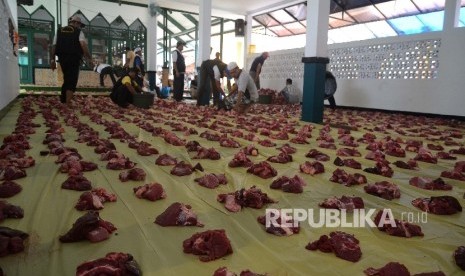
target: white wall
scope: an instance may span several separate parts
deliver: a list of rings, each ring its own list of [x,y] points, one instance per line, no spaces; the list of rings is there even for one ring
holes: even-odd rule
[[[338,79],[338,89],[335,96],[337,105],[398,111],[402,111],[460,116],[465,116],[465,54],[464,50],[465,40],[465,28],[456,28],[450,31],[435,32],[412,35],[327,45],[329,50],[379,44],[397,43],[427,39],[440,39],[439,62],[438,77],[433,79]],[[291,77],[298,86],[303,87],[303,65],[300,60],[304,52],[303,48],[288,50],[272,51],[270,58],[266,61],[262,71],[265,77],[261,79],[262,87],[274,89],[279,91],[283,88],[287,77]],[[257,54],[248,56],[248,66]],[[289,57],[289,62],[286,59],[283,55]],[[293,65],[297,68],[293,73]],[[280,59],[273,61],[273,57]],[[275,68],[281,66],[281,70]],[[291,66],[287,64],[294,62]]]
[[[13,55],[12,44],[9,36],[8,19],[15,20],[17,11],[13,17],[11,5],[16,12],[16,0],[9,0],[5,3],[4,1],[0,2],[0,29],[5,31],[0,32],[0,62],[1,66],[0,81],[3,87],[0,90],[0,111],[18,96],[19,92],[19,69],[17,57]],[[13,25],[17,26],[16,21]]]

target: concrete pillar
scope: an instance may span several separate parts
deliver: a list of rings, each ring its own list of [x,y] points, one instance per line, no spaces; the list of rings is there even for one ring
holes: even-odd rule
[[[197,62],[196,66],[198,69],[198,89],[203,89],[203,91],[198,91],[199,98],[197,102],[200,105],[209,105],[211,94],[212,89],[209,81],[201,75],[202,73],[199,69],[203,61],[210,59],[211,51],[211,28],[212,0],[200,0],[199,7],[199,37],[198,35],[199,42],[198,53],[196,61]],[[200,84],[201,80],[205,80],[207,82],[205,84],[201,83]]]
[[[307,24],[305,53],[302,62],[304,63],[303,98],[301,119],[307,122],[322,123],[323,119],[324,97],[324,92],[326,65],[329,61],[327,54],[328,24],[330,5],[330,1],[324,0],[307,0]]]
[[[448,31],[458,27],[459,21],[461,4],[461,0],[447,0],[445,1],[444,14],[443,31]]]
[[[150,0],[147,11],[148,13],[147,39],[146,49],[147,57],[146,64],[149,83],[149,89],[151,92],[155,91],[156,80],[157,48],[157,14],[158,16],[157,8],[157,4],[155,0]]]

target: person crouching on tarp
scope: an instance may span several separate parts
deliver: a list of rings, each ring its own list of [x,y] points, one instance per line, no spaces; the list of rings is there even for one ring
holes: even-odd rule
[[[111,92],[110,97],[112,101],[116,104],[121,107],[128,107],[128,105],[133,103],[133,96],[137,93],[141,93],[142,89],[141,88],[136,81],[138,70],[137,68],[130,68],[128,73],[122,76],[116,83]]]

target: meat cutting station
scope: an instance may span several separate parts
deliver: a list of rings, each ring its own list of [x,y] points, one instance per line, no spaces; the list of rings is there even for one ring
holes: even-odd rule
[[[465,0],[371,0],[229,1],[210,0],[162,1],[47,1],[9,0],[0,3],[1,23],[10,31],[2,32],[0,110],[0,276],[59,275],[201,275],[216,276],[347,275],[388,276],[465,274],[465,117],[463,106],[465,102],[465,57],[460,46],[465,43]],[[72,65],[75,54],[79,62]]]

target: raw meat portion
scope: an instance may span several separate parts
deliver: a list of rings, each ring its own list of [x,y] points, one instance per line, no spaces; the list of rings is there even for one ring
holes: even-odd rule
[[[230,138],[224,137],[223,136],[220,140],[220,146],[224,147],[233,148],[239,148],[240,146],[240,144],[236,141]]]
[[[354,209],[364,209],[364,203],[362,198],[358,197],[351,197],[343,195],[343,196],[339,198],[335,197],[328,198],[323,201],[324,202],[319,203],[319,206],[323,208],[332,209],[346,210],[351,213]]]
[[[323,252],[327,253],[334,252],[336,256],[342,259],[353,262],[357,262],[361,257],[362,253],[359,245],[359,241],[352,235],[339,231],[331,232],[329,238],[327,235],[323,235],[317,240],[308,244],[305,248],[313,251],[318,249]]]
[[[443,177],[447,178],[454,179],[462,181],[465,181],[465,174],[464,174],[460,172],[455,170],[450,170],[452,171],[442,171],[440,176]]]
[[[394,162],[393,164],[395,165],[399,168],[405,169],[414,170],[418,168],[417,162],[415,160],[411,159],[406,162],[399,160]]]
[[[176,165],[177,163],[177,159],[167,154],[162,154],[156,159],[155,164],[159,165],[164,166]]]
[[[408,222],[395,219],[388,216],[386,217],[386,221],[384,221],[382,225],[380,225],[381,217],[382,219],[383,210],[380,210],[375,217],[374,222],[378,227],[377,228],[381,231],[385,232],[391,236],[406,237],[408,238],[416,236],[424,236],[420,226],[412,224]],[[394,221],[395,227],[391,225],[390,221]]]
[[[6,256],[10,254],[15,254],[24,251],[25,245],[24,247],[24,242],[29,236],[28,234],[19,230],[13,229],[8,227],[0,226],[0,257]]]
[[[413,158],[416,160],[425,162],[430,163],[437,164],[437,158],[429,151],[423,148],[420,148],[417,155]]]
[[[105,258],[101,258],[94,260],[85,262],[79,265],[76,269],[76,276],[104,275],[110,275],[133,276],[142,276],[142,272],[138,264],[134,259],[132,255],[124,253],[119,252],[113,252],[106,254]]]
[[[454,252],[453,256],[456,264],[463,270],[465,271],[465,246],[459,246]]]
[[[294,226],[294,221],[290,218],[286,220],[286,223],[282,223],[282,217],[279,215],[276,219],[276,221],[277,225],[272,222],[270,222],[270,226],[266,227],[266,216],[258,216],[257,221],[261,224],[265,226],[265,231],[268,233],[278,236],[290,236],[294,234],[296,234],[300,232],[300,227],[297,222]]]
[[[329,161],[330,159],[329,155],[326,154],[319,151],[315,149],[311,149],[305,156],[307,157],[316,159],[317,161],[326,162],[324,161]]]
[[[253,165],[252,161],[248,158],[245,152],[241,151],[239,151],[239,152],[235,154],[233,158],[228,164],[229,167],[249,167]]]
[[[426,212],[439,215],[449,215],[457,213],[462,211],[462,207],[456,198],[451,196],[436,196],[438,197],[424,198],[418,198],[412,201],[412,205]]]
[[[119,174],[119,178],[122,182],[126,182],[130,180],[137,181],[141,181],[145,180],[146,174],[144,170],[140,168],[133,168],[127,171],[124,171]]]
[[[449,153],[456,154],[465,155],[465,147],[461,147],[458,149],[453,149],[449,151]]]
[[[161,184],[157,183],[153,183],[149,184],[145,184],[145,185],[133,188],[134,194],[135,192],[136,197],[141,198],[143,198],[151,201],[155,201],[161,199],[166,198],[166,194]]]
[[[199,147],[195,156],[193,156],[193,159],[203,159],[218,160],[221,158],[220,153],[219,153],[213,148],[208,148]]]
[[[242,207],[249,207],[257,209],[261,209],[265,204],[278,202],[270,198],[269,198],[267,194],[262,192],[259,188],[256,188],[256,186],[252,186],[251,188],[247,190],[243,188],[233,193],[223,194],[219,194],[217,198],[217,202],[225,203],[225,208],[232,212],[236,212],[240,211]]]
[[[99,210],[104,208],[103,203],[108,202],[115,202],[117,198],[115,194],[111,194],[107,192],[104,188],[96,188],[89,191],[85,191],[87,192],[82,193],[75,207],[78,211],[91,210]]]
[[[256,156],[258,156],[259,151],[258,150],[253,144],[250,144],[248,145],[241,150],[247,155]]]
[[[333,173],[332,178],[331,176],[330,181],[345,185],[345,186],[349,186],[362,184],[367,183],[367,180],[365,176],[361,174],[357,173],[353,174],[353,175],[348,173],[341,169],[336,169]]]
[[[414,177],[409,180],[409,184],[416,187],[423,189],[430,190],[452,190],[452,186],[448,184],[446,184],[442,178],[438,178],[434,180],[430,179],[426,177]]]
[[[217,187],[222,184],[227,184],[227,180],[225,175],[223,174],[215,174],[211,173],[213,174],[207,174],[200,178],[197,178],[193,180],[199,183],[199,185],[200,185],[207,188],[213,189]]]
[[[75,242],[81,241],[86,239],[92,242],[99,242],[109,238],[109,235],[117,229],[114,225],[107,221],[105,221],[99,217],[99,213],[96,211],[89,211],[89,212],[77,219],[70,230],[64,235],[60,236],[59,240],[64,243]]]
[[[128,159],[130,158],[124,157],[122,158],[113,158],[109,160],[106,166],[107,169],[116,170],[130,169],[134,167],[136,164],[133,162]]]
[[[387,177],[392,177],[392,176],[394,172],[390,166],[389,166],[387,161],[377,161],[375,167],[371,168],[365,168],[363,171],[374,174],[381,175]]]
[[[190,164],[186,163],[183,161],[181,161],[174,166],[170,172],[173,175],[180,176],[184,176],[192,174],[193,170],[193,168]]]
[[[266,147],[272,147],[276,146],[276,143],[275,143],[268,139],[265,139],[258,142],[258,143],[263,146]]]
[[[104,161],[108,161],[114,158],[119,159],[125,158],[125,156],[121,153],[115,150],[110,150],[106,152],[100,154],[100,160]]]
[[[90,162],[79,160],[70,160],[62,163],[59,170],[63,173],[68,173],[68,175],[78,175],[82,173],[82,172],[91,171],[92,171],[98,168],[97,164]]]
[[[296,148],[291,146],[287,143],[283,145],[282,146],[277,148],[279,150],[283,152],[286,152],[288,154],[293,154],[297,151]]]
[[[24,169],[11,165],[7,166],[4,169],[0,170],[0,180],[14,180],[25,177],[27,176],[26,172]]]
[[[213,276],[237,276],[237,274],[229,270],[225,267],[221,267],[214,271],[214,273]],[[260,274],[252,272],[251,271],[247,269],[247,270],[242,271],[239,276],[267,276],[267,274]]]
[[[187,205],[177,202],[175,202],[168,207],[163,213],[156,217],[155,222],[157,224],[165,227],[168,226],[194,226],[203,227],[204,225],[198,221],[197,216],[191,209],[191,205]]]
[[[459,161],[457,162],[456,162],[454,166],[454,170],[461,173],[465,173],[465,161]]]
[[[339,156],[347,156],[360,157],[361,155],[361,153],[355,149],[347,148],[341,148],[337,150],[336,154]]]
[[[368,276],[389,276],[393,275],[398,276],[409,276],[411,275],[407,268],[402,264],[395,262],[389,262],[389,263],[382,267],[377,269],[370,267],[363,271]]]
[[[262,162],[253,165],[249,168],[247,170],[248,173],[251,173],[264,179],[265,179],[276,176],[277,175],[277,171],[267,162],[266,161],[262,161]]]
[[[62,163],[68,161],[75,160],[77,161],[82,159],[82,157],[79,153],[72,151],[65,151],[65,152],[60,154],[55,162],[56,163]]]
[[[305,161],[304,163],[299,166],[302,173],[313,175],[317,174],[324,173],[325,169],[324,170],[324,165],[318,161],[308,162],[310,161]]]
[[[79,191],[84,191],[93,189],[92,188],[91,183],[87,178],[82,175],[70,175],[67,180],[62,183],[61,188]]]
[[[271,162],[277,163],[281,163],[284,164],[290,162],[292,162],[292,155],[290,155],[285,152],[280,152],[278,155],[269,157],[267,160]]]
[[[0,198],[8,198],[13,196],[17,194],[22,191],[22,187],[20,185],[13,181],[4,181],[4,182],[0,184]]]
[[[6,201],[0,200],[0,222],[7,218],[23,218],[24,216],[24,211],[21,207],[14,205],[11,204]]]
[[[233,253],[230,241],[226,235],[225,230],[219,229],[221,230],[209,230],[204,232],[200,232],[196,233],[189,238],[183,241],[183,253],[190,253],[195,255],[199,255],[200,261],[206,262],[218,259]]]
[[[198,149],[202,148],[199,142],[195,141],[188,141],[185,146],[188,152],[191,152],[198,151]]]
[[[400,190],[398,186],[392,183],[385,181],[380,181],[382,182],[377,182],[373,184],[369,184],[363,187],[366,193],[377,196],[387,200],[391,200],[396,198],[400,198]]]
[[[271,183],[270,188],[275,189],[280,189],[284,192],[293,193],[302,193],[303,191],[303,186],[306,186],[306,184],[302,178],[297,175],[293,176],[295,177],[290,178],[286,176],[279,177],[279,178],[275,180]]]
[[[455,160],[458,158],[454,156],[453,156],[448,153],[444,152],[438,152],[436,155],[437,158],[440,159],[451,160]]]
[[[334,164],[337,166],[346,166],[355,169],[361,169],[361,163],[353,159],[346,159],[344,160],[339,157],[336,157],[335,161],[334,159]]]

